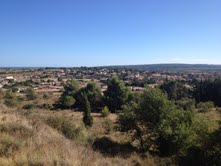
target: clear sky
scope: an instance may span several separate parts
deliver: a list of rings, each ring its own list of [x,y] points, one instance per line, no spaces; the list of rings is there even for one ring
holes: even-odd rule
[[[0,0],[0,67],[9,66],[86,66],[113,65],[142,64],[165,63],[196,63],[221,64],[221,0]]]

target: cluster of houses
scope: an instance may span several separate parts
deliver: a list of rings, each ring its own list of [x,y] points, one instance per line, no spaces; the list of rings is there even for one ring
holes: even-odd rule
[[[4,78],[0,78],[0,88],[1,88],[5,85],[7,85],[16,81],[16,79],[12,76],[7,76]]]
[[[23,81],[31,80],[35,83],[31,86],[39,93],[60,92],[63,90],[63,83],[70,79],[78,79],[82,87],[86,86],[87,82],[92,80],[97,82],[103,91],[105,91],[107,87],[104,83],[113,76],[117,76],[124,81],[128,83],[135,81],[141,81],[146,80],[144,81],[152,80],[148,84],[148,86],[153,88],[161,84],[166,80],[170,80],[189,81],[196,79],[197,80],[212,79],[221,78],[221,73],[212,72],[214,73],[206,72],[179,72],[157,71],[141,71],[129,69],[116,69],[103,67],[97,68],[90,68],[82,67],[80,68],[57,68],[51,69],[53,68],[43,69],[15,69],[16,71],[14,75],[4,74],[0,75],[0,88],[6,85],[9,85],[16,81],[20,82]],[[131,89],[135,91],[142,91],[144,87],[138,86],[131,86],[128,84]],[[19,86],[19,90],[25,89],[26,87]]]

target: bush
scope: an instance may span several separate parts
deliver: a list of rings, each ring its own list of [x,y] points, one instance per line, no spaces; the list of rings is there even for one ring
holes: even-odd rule
[[[49,103],[45,103],[47,104],[43,104],[42,107],[42,108],[50,110],[53,110],[54,108],[53,104]]]
[[[113,130],[113,122],[109,119],[104,119],[106,120],[102,122],[102,125],[105,130],[105,133],[108,134]]]
[[[53,128],[57,129],[60,132],[67,138],[69,139],[73,139],[73,140],[78,138],[79,137],[81,132],[80,128],[75,126],[70,120],[66,119],[63,117],[49,117],[47,120],[47,124]]]
[[[107,106],[106,106],[102,109],[101,114],[103,117],[107,117],[110,113],[110,112]]]
[[[26,98],[29,100],[33,100],[37,98],[37,96],[34,90],[30,88],[26,90]]]
[[[43,94],[43,99],[49,99],[50,96],[47,94]]]
[[[16,122],[12,122],[10,123],[0,124],[0,132],[2,133],[9,134],[16,137],[16,138],[20,137],[18,138],[26,138],[31,136],[32,134],[32,133],[31,129],[24,126]]]
[[[129,143],[119,143],[112,140],[111,138],[107,137],[100,137],[102,138],[97,138],[94,142],[92,146],[92,147],[95,151],[99,151],[100,152],[104,155],[110,157],[118,156],[125,157],[129,157],[132,153],[137,152],[137,149],[134,147]]]
[[[11,155],[12,155],[13,152],[19,149],[21,145],[20,142],[17,141],[14,137],[7,135],[1,135],[0,140],[0,156],[4,156],[7,157]]]
[[[211,101],[207,101],[209,102],[199,102],[201,103],[197,104],[197,109],[198,107],[199,112],[207,112],[211,109],[215,107],[213,102]]]
[[[4,91],[3,93],[2,89],[0,89],[0,98],[1,100],[4,96]]]
[[[27,104],[23,106],[22,109],[30,110],[35,108],[36,107],[32,104]]]
[[[16,94],[10,91],[8,91],[5,95],[4,100],[5,98],[4,104],[9,107],[16,107],[19,103],[18,97],[15,95]]]
[[[191,99],[186,98],[182,98],[184,99],[179,100],[178,99],[175,103],[179,109],[188,110],[194,110],[195,108],[195,101]]]

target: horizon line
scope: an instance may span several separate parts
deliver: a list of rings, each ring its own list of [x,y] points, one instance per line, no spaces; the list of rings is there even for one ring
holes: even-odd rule
[[[90,66],[86,65],[78,66],[10,66],[12,67],[6,66],[0,66],[0,69],[9,68],[77,68],[86,67],[91,68],[108,67],[114,67],[123,66],[121,67],[128,66],[143,66],[148,65],[146,66],[151,65],[198,65],[215,66],[221,66],[221,64],[211,64],[207,63],[209,64],[203,63],[192,63],[194,64],[188,63],[152,63],[148,64],[131,64],[115,65],[100,65]]]

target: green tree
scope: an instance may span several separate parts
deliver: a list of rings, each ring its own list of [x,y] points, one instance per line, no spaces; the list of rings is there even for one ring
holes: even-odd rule
[[[79,91],[80,87],[78,81],[76,80],[71,80],[67,82],[67,83],[64,87],[64,93],[62,94],[72,96],[74,97],[74,94]]]
[[[199,102],[203,102],[212,101],[217,106],[221,106],[221,99],[220,101],[221,95],[221,79],[215,79],[217,80],[213,80],[197,81],[195,82],[194,87],[193,95],[196,101]]]
[[[175,81],[168,81],[170,82],[166,82],[160,86],[160,88],[163,92],[167,94],[168,98],[171,100],[179,100],[183,98],[189,98],[193,95],[192,94],[191,90],[186,87],[185,86],[183,83]]]
[[[110,113],[108,107],[106,106],[102,109],[101,114],[103,117],[107,117]]]
[[[72,81],[67,81],[66,85],[64,85],[64,91],[61,96],[59,100],[60,105],[65,108],[68,107],[70,108],[71,107],[75,104],[75,99],[76,101],[75,97],[80,88],[79,83],[75,80],[70,80]]]
[[[84,98],[84,102],[83,113],[83,121],[85,125],[85,127],[92,127],[93,123],[93,117],[91,115],[91,108],[90,103],[88,99],[86,94],[83,94]]]
[[[130,92],[128,89],[120,79],[116,77],[113,77],[108,83],[108,87],[106,91],[104,93],[104,100],[106,105],[109,109],[112,112],[116,112],[117,110],[121,110],[123,105],[124,105],[129,101],[131,93]]]
[[[83,107],[84,103],[84,96],[82,95],[87,95],[87,97],[89,101],[91,106],[91,110],[94,112],[98,111],[102,104],[102,96],[100,88],[95,84],[97,83],[91,82],[89,83],[88,83],[86,87],[82,88],[76,93],[75,97],[77,101],[76,105],[79,107]]]
[[[146,89],[141,96],[139,103],[131,105],[127,105],[119,116],[118,119],[119,129],[122,131],[128,132],[132,134],[132,138],[139,141],[141,149],[145,151],[151,148],[155,147],[155,150],[166,156],[177,154],[183,155],[190,148],[194,146],[198,146],[202,141],[202,140],[207,134],[208,127],[206,123],[198,118],[192,111],[186,111],[178,109],[174,103],[168,100],[166,95],[163,94],[161,90],[157,89],[147,88]]]
[[[195,100],[187,98],[182,98],[182,99],[175,101],[175,103],[179,109],[188,110],[194,110],[195,108]]]
[[[63,100],[63,106],[66,107],[70,108],[74,105],[75,101],[75,99],[71,96],[65,96]]]

